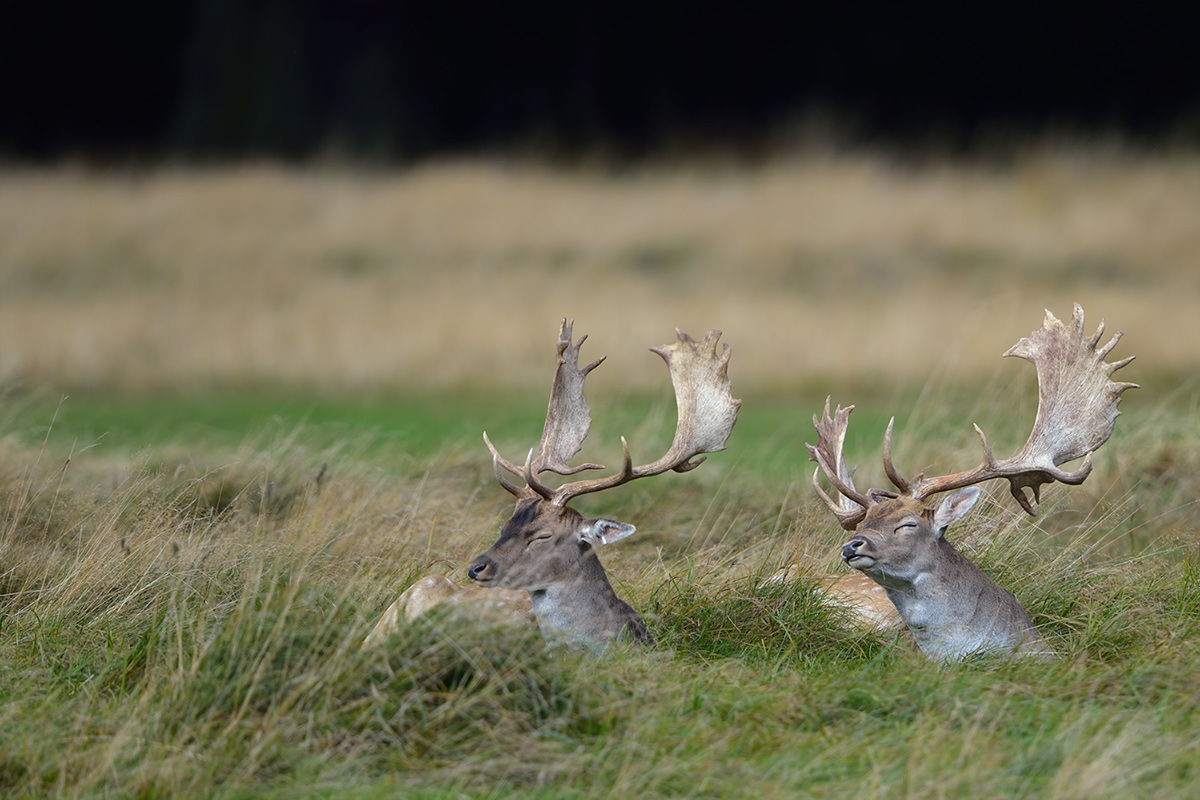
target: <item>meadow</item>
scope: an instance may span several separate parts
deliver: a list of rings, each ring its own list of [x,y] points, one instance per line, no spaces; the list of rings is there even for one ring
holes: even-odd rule
[[[1006,163],[903,163],[874,156],[797,158],[755,167],[719,165],[565,170],[501,161],[443,163],[393,171],[268,166],[101,171],[70,167],[0,170],[0,793],[5,797],[904,797],[1171,798],[1193,794],[1200,783],[1200,219],[1200,159],[1047,148]],[[1044,308],[1066,318],[1073,302],[1126,335],[1109,358],[1138,355],[1117,377],[1138,383],[1085,485],[1046,487],[1039,516],[1025,516],[998,485],[950,537],[1024,604],[1061,657],[1051,664],[988,662],[942,667],[925,662],[901,636],[855,632],[810,593],[815,577],[836,570],[843,534],[812,493],[805,443],[825,397],[856,405],[845,452],[865,485],[882,485],[881,433],[893,414],[900,469],[954,471],[977,463],[976,421],[1003,455],[1021,446],[1038,406],[1032,366],[998,356],[1041,323]],[[623,434],[641,461],[664,452],[676,422],[666,370],[645,348],[717,326],[731,345],[734,394],[745,401],[728,448],[691,473],[646,479],[573,505],[637,525],[638,533],[601,553],[617,591],[641,612],[660,646],[593,657],[547,648],[536,634],[435,614],[370,652],[359,645],[384,608],[421,574],[454,575],[491,543],[513,503],[494,480],[481,432],[514,456],[538,441],[562,317],[589,335],[583,358],[609,357],[588,381],[594,424],[582,457],[614,464]],[[799,583],[763,588],[761,579],[788,562],[802,565]]]

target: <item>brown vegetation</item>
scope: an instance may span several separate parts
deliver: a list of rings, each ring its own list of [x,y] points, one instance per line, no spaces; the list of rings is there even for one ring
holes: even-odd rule
[[[751,170],[662,169],[618,174],[566,173],[501,163],[448,163],[377,174],[254,166],[208,170],[158,169],[142,174],[10,169],[0,175],[0,379],[65,388],[139,389],[279,382],[348,390],[526,386],[545,370],[544,339],[563,316],[573,316],[613,353],[638,352],[668,324],[696,331],[719,325],[739,352],[733,380],[744,390],[783,388],[811,378],[926,382],[930,374],[992,375],[1000,343],[1032,330],[1045,306],[1065,313],[1073,300],[1135,336],[1140,374],[1189,375],[1200,361],[1200,160],[1041,154],[1003,171],[949,164],[914,170],[873,158],[807,159]],[[648,355],[598,379],[635,387],[657,386],[661,367]]]

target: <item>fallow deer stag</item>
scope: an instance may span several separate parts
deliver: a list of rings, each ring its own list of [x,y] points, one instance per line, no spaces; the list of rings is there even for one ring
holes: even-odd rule
[[[502,527],[498,541],[469,565],[468,576],[483,590],[480,595],[507,592],[505,602],[518,617],[524,611],[509,601],[513,590],[527,592],[535,619],[550,638],[598,649],[625,640],[651,645],[654,641],[638,613],[615,594],[595,549],[634,534],[635,526],[611,520],[586,518],[566,504],[574,498],[668,471],[687,472],[706,460],[699,455],[723,450],[733,427],[741,401],[732,398],[728,375],[729,345],[716,349],[722,331],[713,330],[700,342],[677,330],[677,342],[650,349],[666,361],[675,390],[679,418],[674,439],[667,453],[652,464],[634,467],[627,442],[622,436],[623,466],[609,477],[572,481],[552,489],[538,475],[549,471],[564,476],[605,468],[598,464],[567,465],[580,450],[591,426],[591,412],[584,396],[584,380],[604,359],[579,368],[579,350],[587,336],[573,343],[573,324],[564,319],[557,345],[558,361],[540,445],[520,465],[501,456],[485,433],[483,438],[492,455],[496,477],[501,486],[517,498],[516,511]],[[409,619],[411,604],[396,603],[378,624],[386,629],[400,616],[400,605]],[[434,593],[452,594],[454,590],[439,586]],[[375,640],[386,633],[377,626]]]
[[[652,464],[634,467],[627,442],[622,436],[623,466],[609,477],[572,481],[551,489],[538,476],[545,471],[565,476],[603,467],[592,463],[571,467],[567,462],[579,452],[592,423],[583,390],[586,377],[604,358],[579,369],[579,350],[587,336],[573,344],[572,324],[564,320],[558,342],[558,362],[540,446],[529,452],[523,467],[502,457],[484,433],[499,483],[519,500],[513,516],[503,525],[498,542],[471,563],[467,574],[481,586],[527,590],[540,627],[551,637],[601,648],[621,639],[650,644],[654,642],[637,612],[614,593],[595,549],[632,535],[635,526],[611,520],[586,518],[566,504],[575,497],[616,487],[632,480],[668,472],[687,472],[706,460],[699,455],[724,450],[742,401],[733,399],[727,369],[731,350],[727,344],[718,352],[719,330],[713,330],[699,343],[678,329],[675,343],[650,349],[667,363],[676,395],[678,419],[674,440],[667,453]],[[520,478],[520,483],[511,482],[504,473]]]
[[[1007,654],[1051,659],[1054,654],[1015,597],[995,583],[943,538],[948,526],[965,516],[979,497],[978,483],[997,478],[1008,479],[1012,496],[1028,514],[1035,515],[1033,502],[1040,502],[1040,486],[1057,481],[1069,485],[1080,485],[1092,471],[1091,454],[1107,441],[1113,430],[1122,393],[1137,384],[1112,382],[1112,374],[1132,361],[1132,356],[1110,364],[1104,360],[1123,334],[1119,332],[1101,348],[1096,347],[1105,329],[1103,320],[1094,336],[1085,336],[1083,309],[1075,303],[1072,325],[1064,324],[1047,310],[1043,326],[1003,354],[1027,359],[1036,366],[1039,388],[1039,407],[1031,435],[1023,448],[1012,458],[997,460],[981,429],[975,426],[983,451],[983,462],[973,470],[943,476],[904,478],[891,463],[892,419],[884,436],[883,459],[885,472],[897,491],[873,489],[861,494],[853,484],[853,469],[847,469],[842,452],[851,406],[837,409],[831,418],[828,399],[821,419],[813,415],[819,443],[806,446],[819,468],[813,475],[813,486],[844,529],[854,532],[841,551],[845,563],[881,584],[926,656],[947,662],[975,654]],[[837,502],[825,494],[817,480],[822,471],[838,492]],[[926,497],[952,491],[936,509],[924,507]],[[1059,467],[1081,457],[1085,461],[1072,472]]]

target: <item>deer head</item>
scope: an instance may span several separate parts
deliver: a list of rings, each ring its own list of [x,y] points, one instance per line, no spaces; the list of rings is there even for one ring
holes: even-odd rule
[[[1046,649],[1028,617],[1012,595],[996,585],[945,541],[946,528],[970,512],[979,495],[978,483],[997,478],[1008,479],[1011,494],[1028,514],[1035,514],[1033,502],[1040,502],[1040,487],[1053,481],[1078,486],[1092,472],[1091,454],[1108,440],[1113,430],[1122,393],[1137,384],[1112,382],[1112,374],[1132,361],[1132,357],[1110,364],[1103,360],[1123,334],[1118,333],[1102,347],[1096,348],[1104,329],[1103,320],[1094,336],[1085,335],[1083,309],[1076,303],[1071,326],[1063,323],[1047,310],[1043,326],[1003,354],[1027,359],[1036,366],[1039,388],[1039,407],[1031,435],[1023,448],[1010,459],[997,460],[980,427],[974,426],[983,450],[983,461],[976,469],[942,476],[905,478],[893,465],[891,443],[894,419],[888,424],[883,447],[884,470],[896,490],[872,489],[863,494],[854,487],[854,470],[846,467],[842,452],[851,406],[831,412],[828,399],[822,417],[813,417],[818,436],[817,445],[805,445],[819,468],[813,475],[814,488],[844,529],[855,532],[841,550],[844,561],[882,585],[926,652],[937,657],[955,657],[982,650],[1011,650],[1045,655]],[[836,490],[837,500],[831,499],[818,483],[822,471]],[[952,491],[935,509],[923,506],[927,497]],[[1077,470],[1063,470],[1061,465],[1083,457]]]
[[[623,462],[620,469],[607,477],[577,480],[551,488],[539,475],[549,472],[564,476],[605,468],[596,464],[569,465],[590,430],[591,416],[583,391],[586,377],[603,359],[578,367],[579,350],[586,336],[573,343],[573,324],[564,320],[558,342],[558,361],[541,442],[536,450],[530,450],[522,466],[503,458],[484,433],[498,482],[518,500],[515,512],[503,526],[497,543],[471,563],[467,574],[480,585],[527,590],[540,625],[567,638],[602,645],[622,636],[645,642],[652,642],[638,614],[617,598],[596,555],[596,548],[634,534],[634,526],[611,520],[586,518],[566,504],[574,498],[668,471],[687,472],[702,463],[704,454],[724,449],[741,401],[732,398],[728,374],[729,346],[716,350],[721,332],[715,329],[699,342],[678,330],[675,343],[651,349],[667,363],[675,390],[679,419],[673,443],[664,457],[644,466],[634,466],[627,441],[622,436]]]
[[[926,508],[923,503],[907,497],[885,498],[871,505],[849,541],[842,548],[842,558],[851,567],[872,576],[882,585],[896,588],[913,583],[939,556],[940,543],[948,526],[968,513],[978,499],[979,489],[972,486],[949,496],[935,508]]]
[[[635,532],[635,526],[606,519],[587,519],[573,509],[544,502],[537,497],[520,500],[514,513],[502,527],[499,539],[487,552],[474,560],[468,569],[468,576],[478,584],[536,592],[543,591],[562,576],[582,571],[585,562],[594,560],[594,548],[620,540]]]

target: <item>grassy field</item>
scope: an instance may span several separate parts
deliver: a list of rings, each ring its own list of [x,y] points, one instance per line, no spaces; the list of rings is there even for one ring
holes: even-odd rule
[[[570,175],[499,163],[445,165],[386,175],[256,168],[128,174],[9,170],[0,177],[0,795],[7,797],[885,797],[1174,798],[1200,787],[1200,248],[1199,162],[1039,154],[1004,170],[949,164],[917,169],[874,160],[804,161],[761,169]],[[881,484],[881,431],[897,415],[896,459],[903,470],[969,468],[978,457],[970,423],[977,421],[1004,455],[1020,446],[1037,406],[1031,366],[997,356],[1040,323],[1044,306],[1065,317],[1074,299],[1127,334],[1112,356],[1139,356],[1119,377],[1140,383],[1084,486],[1047,488],[1038,518],[1019,513],[1000,486],[950,536],[1024,603],[1061,657],[1052,664],[989,663],[937,668],[897,637],[851,633],[807,592],[813,577],[836,569],[841,532],[813,496],[804,444],[825,395],[857,405],[846,450],[866,484]],[[601,554],[619,593],[641,611],[660,647],[591,658],[546,649],[536,635],[437,616],[404,630],[377,652],[358,648],[380,612],[420,574],[456,574],[492,541],[512,502],[494,481],[480,432],[515,454],[537,441],[561,316],[591,335],[583,356],[609,355],[588,390],[596,421],[583,455],[611,463],[625,434],[639,459],[665,450],[675,424],[665,369],[644,347],[669,341],[671,328],[726,330],[735,394],[746,401],[728,448],[694,472],[645,480],[574,505],[638,525],[638,533]],[[762,576],[798,560],[804,577],[798,585],[759,589]]]

